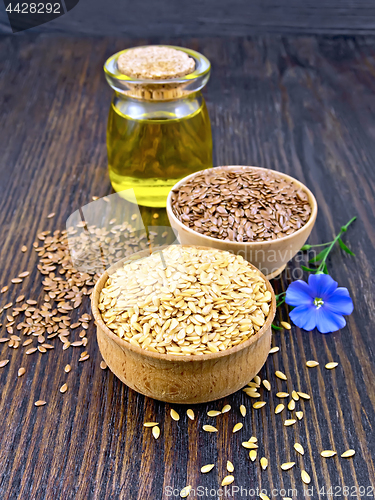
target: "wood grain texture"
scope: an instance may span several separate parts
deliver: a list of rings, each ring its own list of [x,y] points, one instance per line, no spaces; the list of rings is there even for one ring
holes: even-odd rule
[[[186,484],[218,489],[228,458],[235,466],[235,485],[246,488],[297,488],[298,494],[283,495],[303,499],[300,467],[308,470],[316,499],[316,488],[349,486],[349,495],[341,489],[341,498],[369,498],[353,488],[369,487],[374,480],[375,441],[373,431],[375,412],[373,327],[375,318],[374,286],[375,200],[375,42],[374,38],[258,37],[254,38],[137,40],[141,43],[154,42],[183,44],[204,53],[213,63],[212,77],[205,93],[212,122],[215,164],[251,164],[283,171],[303,181],[316,195],[320,211],[310,241],[318,243],[331,239],[335,231],[355,214],[358,218],[346,237],[357,257],[351,258],[336,248],[329,262],[330,272],[340,285],[348,287],[356,307],[345,328],[329,336],[297,329],[273,333],[273,345],[280,345],[280,352],[270,356],[260,375],[270,380],[273,390],[299,389],[312,395],[312,401],[296,403],[306,416],[293,427],[283,427],[286,413],[275,415],[276,398],[264,393],[267,407],[252,411],[250,399],[241,391],[218,402],[195,406],[196,421],[187,419],[184,406],[174,406],[181,416],[179,423],[169,418],[170,405],[142,397],[122,384],[107,370],[102,372],[93,324],[88,332],[90,360],[79,364],[77,350],[57,348],[46,355],[25,355],[24,349],[12,350],[0,343],[0,359],[11,359],[9,364],[1,370],[0,499],[83,499],[167,499],[167,485],[181,490]],[[30,248],[39,230],[63,228],[68,216],[95,196],[111,193],[106,164],[105,126],[111,95],[102,73],[102,64],[109,55],[136,42],[109,38],[54,38],[40,37],[5,37],[0,40],[0,167],[1,287],[25,269],[34,270],[22,285],[12,285],[7,293],[0,296],[1,307],[24,291],[28,296],[39,297],[41,277],[35,270],[36,257]],[[256,435],[260,443],[258,455],[269,458],[269,469],[261,472],[259,462],[251,463],[240,441]],[[281,279],[272,282],[277,292],[284,290],[292,278],[300,278],[300,264],[307,258],[299,255],[289,265]],[[202,433],[202,425],[215,421],[205,415],[208,409],[222,408],[227,402],[233,409],[216,419],[218,434]],[[319,451],[331,448],[341,453],[349,448],[357,449],[355,459],[321,459]],[[161,435],[157,441],[141,425],[148,420],[160,421]],[[296,460],[298,468],[282,473],[280,463]],[[299,458],[292,448],[295,440],[303,445],[306,454]],[[215,462],[216,468],[207,475],[200,474],[200,466]],[[289,379],[286,383],[274,378],[275,369],[283,371]],[[232,428],[237,421],[244,421],[244,430],[232,435]],[[340,362],[336,369],[328,372],[323,364],[332,360]],[[305,363],[309,359],[319,360],[319,367],[307,370]],[[244,420],[239,413],[239,404],[245,404],[249,413]],[[18,367],[25,366],[27,373],[17,380]],[[70,389],[63,395],[58,392],[65,380]],[[152,215],[146,209],[142,210],[146,226]],[[46,399],[47,405],[36,409],[35,400]],[[73,371],[66,376],[63,369],[68,361]],[[279,318],[287,319],[286,309],[277,312]],[[159,224],[165,224],[165,216],[160,210]],[[24,254],[19,250],[24,243],[30,250]],[[56,212],[55,219],[46,219],[48,213]]]
[[[19,16],[17,29],[30,29],[35,33],[61,33],[75,35],[129,36],[134,37],[149,36],[187,36],[191,37],[216,36],[245,36],[268,33],[303,34],[375,34],[375,6],[371,0],[291,0],[232,0],[229,4],[228,0],[207,0],[203,2],[196,0],[160,0],[156,6],[151,0],[139,0],[135,2],[128,0],[80,0],[76,6],[66,14],[52,21],[34,28],[29,16]],[[0,34],[12,33],[5,8],[7,1],[0,3]],[[69,8],[69,2],[62,0],[62,4]]]

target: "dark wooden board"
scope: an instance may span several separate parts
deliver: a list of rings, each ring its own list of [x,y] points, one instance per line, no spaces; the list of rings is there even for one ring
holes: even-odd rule
[[[15,29],[30,29],[34,32],[80,35],[127,36],[134,37],[167,36],[245,36],[268,33],[291,34],[375,34],[375,4],[370,0],[284,0],[207,0],[203,2],[199,0],[161,0],[156,4],[151,0],[140,0],[136,2],[128,0],[80,0],[72,10],[66,12],[71,2],[61,0],[62,5],[67,7],[65,14],[47,23],[33,28],[35,21],[24,14],[19,16],[15,25]],[[0,2],[0,33],[12,33],[5,7],[10,1]],[[40,19],[40,14],[34,18]]]
[[[311,474],[314,499],[322,498],[315,488],[330,488],[341,498],[372,498],[359,493],[359,486],[370,487],[374,482],[375,373],[373,332],[375,320],[374,286],[375,204],[375,42],[374,38],[260,37],[255,38],[137,40],[137,43],[157,42],[187,45],[204,53],[213,63],[212,77],[205,93],[213,128],[215,164],[247,164],[273,168],[297,177],[314,192],[320,208],[310,242],[325,242],[354,215],[359,217],[345,238],[357,256],[353,258],[336,249],[329,261],[330,272],[340,285],[348,287],[356,307],[345,329],[330,335],[293,330],[274,333],[273,344],[280,346],[280,352],[270,357],[261,372],[278,390],[297,388],[312,395],[311,401],[298,403],[305,412],[304,420],[286,429],[281,417],[274,414],[275,398],[264,393],[267,406],[261,410],[251,410],[251,401],[242,391],[215,403],[195,407],[196,421],[188,421],[184,407],[174,407],[182,414],[178,424],[169,417],[170,405],[144,398],[120,383],[108,370],[102,372],[93,324],[88,331],[90,360],[78,364],[79,349],[62,351],[58,339],[52,353],[27,356],[24,349],[12,350],[0,343],[0,359],[10,359],[10,363],[0,370],[0,499],[99,499],[167,499],[167,485],[179,489],[188,484],[218,489],[228,458],[235,464],[235,485],[249,489],[297,488],[299,495],[283,495],[304,498],[299,468],[304,467]],[[34,269],[32,276],[0,297],[1,307],[22,292],[37,298],[42,277],[35,271],[36,256],[30,248],[40,230],[63,228],[68,215],[91,201],[92,195],[103,196],[111,192],[106,165],[106,121],[111,95],[101,68],[107,56],[136,42],[127,39],[23,37],[10,37],[0,39],[0,167],[1,287],[25,269]],[[240,442],[254,434],[260,442],[259,456],[265,455],[270,461],[268,470],[261,472],[258,461],[252,464]],[[218,435],[204,433],[200,427],[210,421],[206,410],[220,408],[228,402],[233,410],[217,419]],[[292,260],[282,278],[273,282],[276,292],[284,290],[292,277],[298,277],[301,258]],[[341,453],[350,447],[356,450],[355,459],[321,459],[319,451],[332,448]],[[141,424],[150,418],[161,422],[161,436],[156,442]],[[281,472],[280,463],[292,460],[298,464],[291,472]],[[277,380],[273,373],[277,368],[288,374],[288,384]],[[305,447],[305,457],[297,457],[292,445],[297,441]],[[199,468],[206,463],[218,464],[210,474],[202,475]],[[317,359],[321,366],[309,371],[304,364],[307,359]],[[334,359],[340,363],[335,371],[326,371],[323,364]],[[237,421],[244,421],[244,429],[233,436],[232,427]],[[248,407],[248,416],[243,420],[238,411],[241,402]],[[48,405],[36,409],[33,402],[44,398]],[[67,380],[69,391],[63,395],[57,390]],[[23,365],[28,372],[17,380],[17,369]],[[70,361],[73,370],[67,377],[62,368]],[[281,309],[277,317],[287,319],[287,309]],[[30,250],[24,254],[19,250],[24,243]],[[49,212],[56,212],[56,218],[46,219]],[[166,223],[162,213],[158,223]]]

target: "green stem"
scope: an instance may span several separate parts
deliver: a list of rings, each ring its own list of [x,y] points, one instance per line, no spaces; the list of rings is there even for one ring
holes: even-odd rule
[[[284,303],[285,303],[285,298],[284,296],[281,300],[277,301],[276,306],[277,307],[278,307]]]
[[[340,238],[344,232],[346,232],[350,224],[356,220],[356,217],[353,217],[346,225],[342,226],[340,231],[339,233],[329,245],[328,249],[317,270],[315,274],[319,274],[323,273],[323,270],[325,266],[328,256],[335,244]]]
[[[327,242],[325,243],[313,245],[308,245],[311,247],[309,248],[323,247],[327,246],[333,242]]]

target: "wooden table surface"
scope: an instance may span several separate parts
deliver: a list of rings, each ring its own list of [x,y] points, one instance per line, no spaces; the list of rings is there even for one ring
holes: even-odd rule
[[[42,276],[36,270],[37,256],[31,247],[38,231],[64,229],[67,217],[93,198],[111,193],[106,164],[106,121],[111,95],[102,71],[103,61],[117,50],[139,43],[170,43],[188,46],[204,53],[212,62],[212,76],[205,93],[212,122],[215,164],[257,165],[283,171],[301,180],[314,192],[320,209],[310,240],[313,244],[327,241],[355,214],[358,218],[345,236],[357,258],[349,256],[337,248],[329,260],[329,272],[340,285],[348,288],[356,306],[344,329],[328,336],[297,329],[273,333],[273,344],[281,349],[269,358],[259,375],[271,381],[272,393],[263,392],[267,407],[253,411],[250,399],[241,391],[220,401],[195,407],[196,421],[188,420],[183,406],[173,406],[182,416],[178,423],[169,418],[170,405],[148,399],[128,389],[107,370],[101,370],[94,324],[88,330],[90,360],[78,364],[79,348],[62,351],[60,341],[54,338],[55,351],[25,355],[25,348],[11,349],[0,343],[0,359],[11,359],[0,371],[0,499],[70,499],[172,499],[186,484],[203,487],[192,498],[220,498],[218,490],[229,459],[235,466],[235,486],[247,488],[249,498],[260,498],[255,489],[264,487],[271,498],[305,498],[300,474],[302,467],[311,474],[310,498],[333,498],[321,490],[342,498],[373,498],[375,442],[374,338],[375,308],[374,292],[375,254],[375,38],[271,37],[252,38],[135,40],[103,38],[51,38],[14,35],[0,39],[0,168],[1,286],[10,285],[8,292],[0,295],[1,307],[23,293],[32,298],[40,297]],[[297,402],[305,417],[290,428],[283,426],[284,417],[274,414],[276,388],[309,392],[312,401]],[[258,461],[252,463],[240,442],[254,434],[259,440],[259,457],[267,456],[269,468],[262,472]],[[277,292],[283,291],[306,257],[293,260],[280,279],[272,281]],[[216,419],[218,434],[203,433],[202,424],[214,422],[205,412],[221,407],[230,403],[232,410]],[[322,449],[336,449],[339,455],[350,447],[357,451],[354,459],[321,458]],[[161,435],[157,441],[141,426],[146,419],[160,421]],[[10,280],[26,269],[33,272],[21,285],[11,285]],[[199,472],[202,465],[215,462],[215,469],[205,476]],[[292,448],[295,441],[304,445],[305,456],[298,456]],[[289,376],[286,384],[274,378],[277,368]],[[295,460],[296,467],[284,473],[279,464]],[[315,358],[321,365],[307,370],[305,361]],[[332,359],[340,365],[330,372],[323,366]],[[242,420],[244,429],[233,436],[232,426]],[[240,403],[248,408],[246,419],[239,416]],[[287,320],[287,309],[279,309],[277,318]],[[297,489],[278,496],[272,489]],[[37,398],[47,400],[45,407],[35,408]],[[17,379],[18,367],[24,366],[27,374]],[[70,389],[63,395],[58,390],[65,381]],[[63,368],[67,362],[73,366],[68,376]],[[232,498],[246,498],[245,493],[233,493]],[[90,311],[87,301],[80,312]],[[29,251],[21,253],[21,245],[27,245]],[[54,219],[46,219],[50,212],[56,212]],[[168,486],[177,489],[170,496]],[[0,322],[7,323],[4,311]],[[1,337],[8,335],[3,325]]]

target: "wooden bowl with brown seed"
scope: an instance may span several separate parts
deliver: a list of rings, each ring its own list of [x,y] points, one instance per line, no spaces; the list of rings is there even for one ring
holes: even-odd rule
[[[208,246],[241,255],[271,279],[279,275],[304,244],[312,231],[317,215],[317,202],[311,191],[301,182],[286,174],[268,169],[249,166],[222,166],[197,172],[182,179],[173,187],[168,196],[166,209],[171,226],[177,232],[179,242],[184,245]]]
[[[266,360],[269,353],[271,342],[271,325],[275,315],[276,307],[275,294],[268,280],[252,264],[245,264],[261,278],[265,294],[270,294],[268,311],[263,326],[243,342],[228,349],[208,354],[194,355],[184,355],[164,354],[147,350],[132,344],[115,333],[105,322],[101,310],[102,290],[113,280],[108,280],[109,276],[113,276],[113,272],[126,264],[128,260],[122,260],[103,274],[96,284],[91,299],[92,309],[96,324],[99,349],[106,364],[118,378],[132,389],[148,397],[167,402],[181,404],[193,404],[217,400],[237,391],[246,385],[259,372]],[[150,255],[146,250],[132,255],[131,260],[136,261]],[[197,247],[178,245],[183,250]],[[200,247],[207,251],[213,251],[208,247]]]

